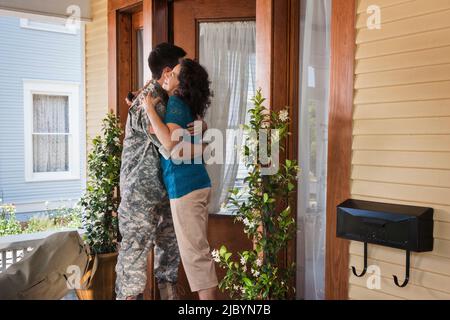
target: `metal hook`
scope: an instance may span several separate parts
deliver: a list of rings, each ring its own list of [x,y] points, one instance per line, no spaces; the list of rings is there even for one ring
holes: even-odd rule
[[[359,275],[358,275],[355,267],[353,266],[352,265],[352,270],[353,274],[357,277],[362,277],[366,274],[368,265],[367,260],[367,242],[364,242],[364,268],[361,274]]]
[[[394,281],[397,286],[401,288],[402,288],[406,287],[409,281],[410,271],[410,252],[411,251],[407,250],[406,255],[406,274],[405,279],[402,285],[400,285],[398,280],[397,276],[393,275]]]

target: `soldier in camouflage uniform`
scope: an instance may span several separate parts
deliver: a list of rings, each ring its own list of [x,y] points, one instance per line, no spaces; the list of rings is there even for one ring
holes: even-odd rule
[[[157,108],[158,114],[164,118],[165,108],[168,98],[166,93],[161,86],[165,74],[171,70],[185,54],[184,50],[175,46],[167,44],[160,44],[152,53],[149,60],[150,67],[152,68],[150,60],[153,54],[153,63],[163,63],[157,76],[152,72],[160,80],[152,80],[136,98],[130,107],[126,126],[122,162],[120,187],[121,193],[121,203],[119,209],[119,227],[122,238],[116,269],[116,289],[117,299],[127,299],[134,298],[143,293],[146,285],[147,256],[150,251],[155,248],[154,271],[162,298],[175,299],[175,288],[178,278],[178,270],[180,259],[178,247],[172,219],[169,200],[162,179],[159,150],[161,145],[157,138],[151,132],[150,122],[142,102],[143,97],[148,94],[162,99]],[[168,55],[170,57],[158,57],[158,53]]]

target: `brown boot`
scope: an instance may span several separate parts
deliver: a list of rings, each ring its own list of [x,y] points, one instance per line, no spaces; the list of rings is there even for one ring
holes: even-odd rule
[[[165,282],[163,283],[158,283],[158,286],[161,300],[179,300],[179,297],[177,291],[177,285],[169,282]]]

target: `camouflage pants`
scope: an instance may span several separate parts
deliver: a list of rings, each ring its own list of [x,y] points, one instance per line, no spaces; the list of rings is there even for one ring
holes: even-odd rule
[[[167,282],[176,283],[178,280],[178,269],[180,261],[180,257],[169,204],[168,200],[161,204],[153,206],[148,212],[120,212],[119,217],[119,227],[122,237],[116,269],[116,294],[119,301],[131,296],[136,296],[144,292],[147,279],[147,259],[148,253],[155,248],[154,269],[155,277],[159,283]]]

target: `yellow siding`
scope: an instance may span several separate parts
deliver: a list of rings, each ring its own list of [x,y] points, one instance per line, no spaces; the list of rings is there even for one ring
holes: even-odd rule
[[[107,22],[107,0],[91,0],[91,8],[93,21],[86,25],[86,109],[86,113],[88,144],[88,148],[93,137],[100,133],[101,127],[101,122],[108,110],[108,45]]]
[[[382,275],[381,290],[371,290],[366,287],[367,277],[357,279],[349,270],[349,299],[450,299],[450,0],[378,0],[377,4],[381,7],[382,30],[367,30],[367,7],[374,2],[370,0],[358,0],[356,54],[352,172],[352,198],[365,200],[426,206],[435,208],[434,252],[412,255],[410,284],[405,288],[396,288],[391,275],[396,274],[403,282],[405,258],[404,251],[369,244],[369,264],[379,265]],[[350,266],[354,265],[361,271],[363,260],[363,244],[354,241],[350,247]]]

